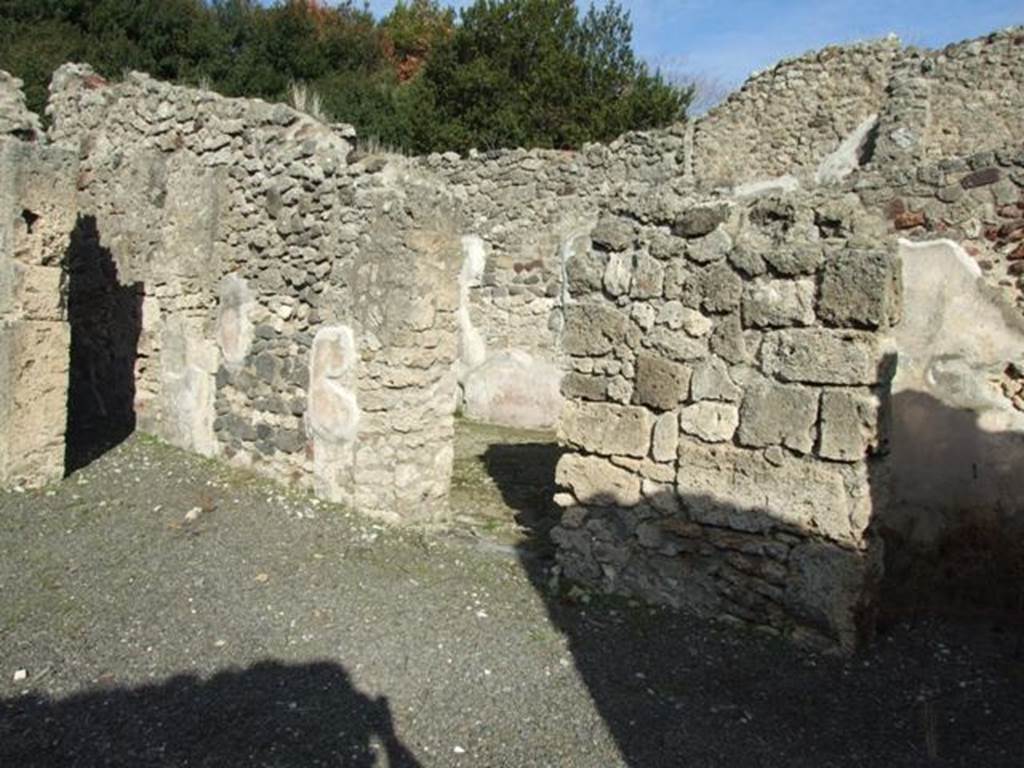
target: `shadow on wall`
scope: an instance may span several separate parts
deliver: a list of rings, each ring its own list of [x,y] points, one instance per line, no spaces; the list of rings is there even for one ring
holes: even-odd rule
[[[344,668],[328,662],[289,666],[278,662],[264,662],[242,671],[222,671],[205,681],[190,675],[174,677],[161,684],[134,688],[97,689],[55,701],[31,695],[0,701],[0,764],[22,768],[65,766],[206,766],[224,768],[260,765],[302,768],[319,765],[339,765],[368,768],[379,764],[378,744],[391,768],[414,768],[420,764],[396,737],[387,698],[371,699],[353,687]]]
[[[1024,626],[1024,431],[989,431],[980,426],[981,415],[977,411],[952,407],[926,392],[906,391],[894,394],[891,466],[891,503],[879,509],[873,522],[885,541],[885,577],[881,607],[885,621],[920,613],[965,619],[979,619]]]
[[[69,474],[86,465],[127,438],[135,429],[135,372],[142,318],[143,283],[123,285],[118,280],[117,266],[110,251],[102,246],[95,217],[79,217],[71,237],[65,260],[67,279],[67,315],[71,332],[70,367],[68,390],[68,417],[65,447],[65,473]]]
[[[1019,755],[1024,743],[1015,715],[1024,704],[1024,690],[1006,675],[1010,664],[1020,665],[1021,642],[1017,635],[963,627],[973,648],[960,669],[936,652],[933,632],[921,625],[886,626],[887,637],[868,647],[864,660],[813,654],[785,639],[695,618],[692,614],[638,605],[617,597],[592,595],[551,579],[553,561],[537,553],[552,550],[545,527],[532,529],[544,542],[525,542],[519,556],[556,629],[565,637],[577,671],[620,750],[624,763],[637,768],[681,765],[778,765],[783,755],[787,765],[863,765],[883,761],[890,765],[961,765],[988,754],[987,764],[1005,764],[1006,755]],[[718,527],[720,550],[710,535],[701,542],[671,533],[661,540],[666,552],[680,546],[696,549],[670,557],[682,589],[695,589],[696,601],[726,609],[721,594],[700,591],[705,580],[741,577],[733,596],[740,601],[749,587],[738,567],[756,567],[760,558],[725,548],[744,546],[743,536]],[[539,485],[553,488],[560,451],[553,445],[542,451],[540,446],[493,446],[488,452],[488,466],[507,503],[528,519],[537,516],[536,498],[524,493],[513,465],[520,461]],[[594,546],[624,546],[628,557],[652,555],[620,521],[618,514],[598,515]],[[816,572],[854,573],[865,564],[858,553],[832,546],[817,546]],[[762,526],[768,513],[720,505],[704,495],[681,499],[681,509],[702,508],[702,517],[726,515]],[[813,577],[800,587],[817,594],[821,610],[834,609],[835,587]],[[758,579],[778,599],[787,600],[786,585]],[[965,686],[963,681],[990,676],[992,688]],[[1016,584],[1008,573],[991,572],[988,579]],[[887,481],[880,475],[873,478],[881,502]],[[804,620],[821,620],[811,612]],[[652,506],[670,499],[652,499]]]

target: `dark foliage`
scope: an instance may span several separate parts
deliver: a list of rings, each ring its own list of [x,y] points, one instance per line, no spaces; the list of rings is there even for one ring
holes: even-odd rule
[[[303,83],[318,95],[328,119],[353,123],[360,134],[409,151],[419,152],[517,146],[576,147],[589,140],[607,140],[627,130],[659,127],[682,117],[692,93],[670,85],[638,59],[632,49],[629,14],[614,0],[581,14],[573,0],[478,0],[457,15],[437,0],[398,0],[393,10],[379,21],[352,0],[327,5],[316,0],[285,0],[266,6],[254,0],[0,0],[0,67],[23,79],[31,109],[43,113],[51,72],[65,61],[86,61],[105,77],[116,78],[128,70],[143,70],[158,78],[193,85],[201,83],[227,95],[286,100],[292,83]]]

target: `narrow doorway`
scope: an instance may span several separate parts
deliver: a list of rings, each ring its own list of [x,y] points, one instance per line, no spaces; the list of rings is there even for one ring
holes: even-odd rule
[[[66,260],[67,313],[71,334],[65,461],[65,475],[85,466],[127,438],[135,429],[135,370],[142,319],[141,305],[144,293],[142,283],[120,284],[116,264],[110,251],[102,246],[95,217],[81,216],[72,234]]]

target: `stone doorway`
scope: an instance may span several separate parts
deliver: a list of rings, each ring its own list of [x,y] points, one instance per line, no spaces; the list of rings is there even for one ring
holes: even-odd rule
[[[455,456],[450,500],[453,518],[457,525],[490,539],[522,548],[549,549],[548,531],[558,522],[560,511],[553,503],[555,488],[555,465],[563,452],[553,431],[519,429],[478,423],[459,418],[455,426]]]
[[[70,328],[70,350],[65,451],[65,475],[86,465],[127,438],[135,430],[135,372],[142,321],[143,284],[123,284],[119,281],[117,266],[109,249],[103,247],[94,216],[81,216],[72,233],[65,261],[65,290],[67,317]]]

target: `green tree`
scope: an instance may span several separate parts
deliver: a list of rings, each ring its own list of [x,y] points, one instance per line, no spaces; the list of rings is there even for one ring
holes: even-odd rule
[[[581,20],[574,0],[477,0],[461,13],[461,22],[450,41],[435,51],[424,71],[441,121],[429,145],[419,149],[519,146],[574,147],[588,140],[610,139],[625,130],[660,126],[682,117],[690,93],[671,86],[634,56],[631,46],[632,27],[628,15],[615,1],[589,11]]]

